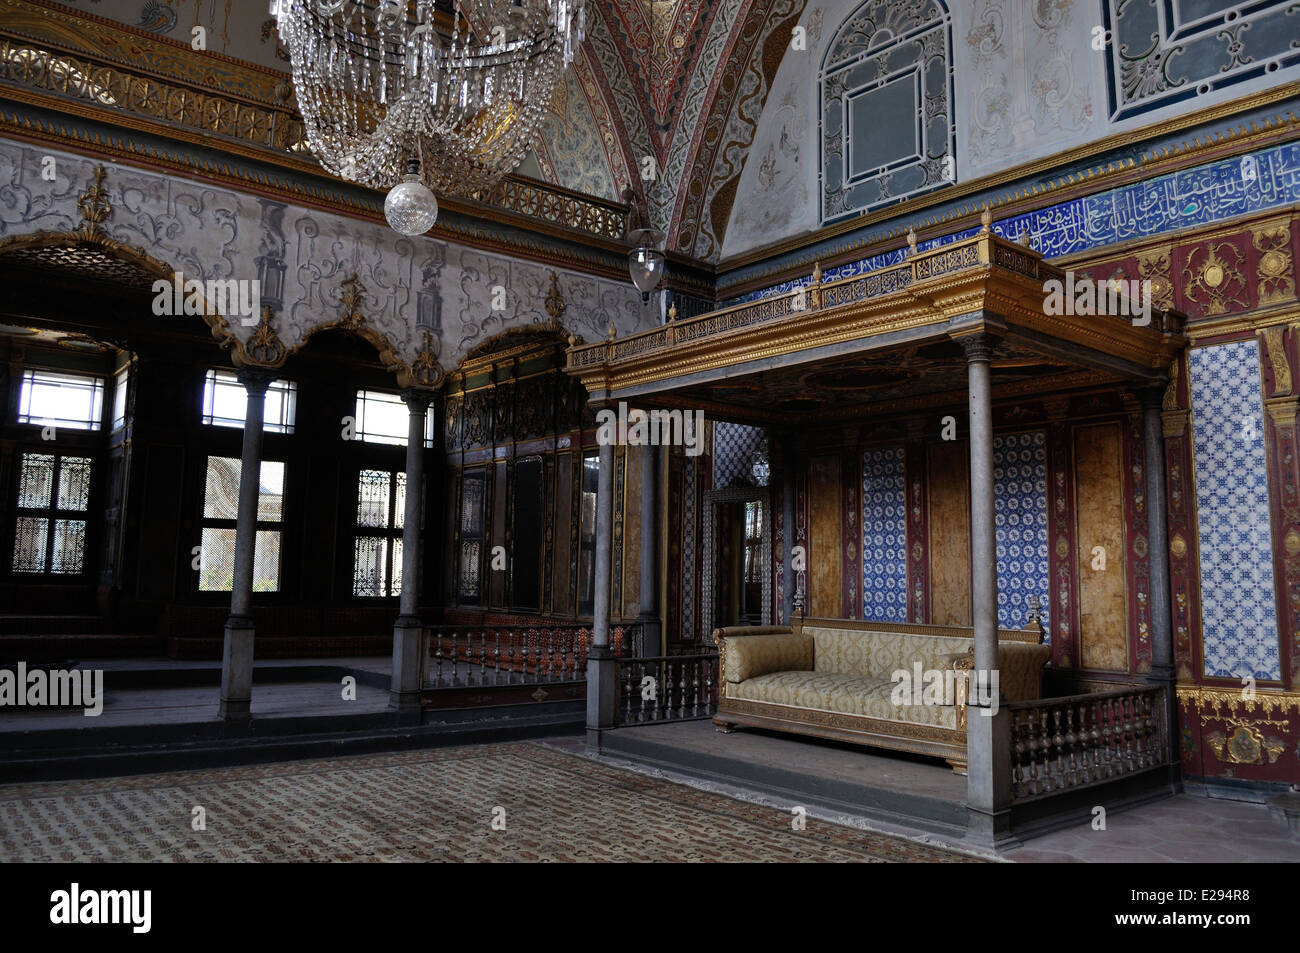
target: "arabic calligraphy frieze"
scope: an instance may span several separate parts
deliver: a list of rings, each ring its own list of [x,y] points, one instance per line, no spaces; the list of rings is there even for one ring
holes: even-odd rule
[[[1013,241],[1026,231],[1032,246],[1050,259],[1124,242],[1222,221],[1300,202],[1300,142],[1291,142],[1243,156],[1191,168],[995,222],[992,230]],[[901,248],[824,270],[823,281],[832,281],[895,265],[905,260],[907,249]],[[801,277],[730,300],[724,306],[790,291],[809,282]],[[918,251],[927,251],[975,235],[976,227],[919,243]]]

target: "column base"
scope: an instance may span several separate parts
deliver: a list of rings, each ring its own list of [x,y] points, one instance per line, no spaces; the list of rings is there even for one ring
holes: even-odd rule
[[[967,841],[982,847],[1001,850],[1019,846],[1011,831],[1011,791],[1010,724],[1007,708],[1000,706],[993,715],[988,708],[967,706],[967,804],[968,820]]]
[[[965,841],[973,846],[999,851],[1013,850],[1024,845],[1011,831],[1011,812],[1007,810],[990,814],[973,808],[967,805],[968,821]]]
[[[418,721],[421,709],[424,669],[422,654],[425,644],[423,638],[423,626],[417,616],[403,615],[395,621],[393,637],[393,665],[388,708],[401,714],[401,722]]]
[[[609,646],[599,645],[591,647],[588,653],[587,682],[586,690],[588,742],[590,747],[592,733],[614,728],[615,722],[615,708],[617,699],[616,672],[616,661]]]
[[[230,616],[224,627],[220,701],[218,717],[230,724],[246,724],[251,721],[251,701],[254,653],[255,630],[252,618],[240,616]]]

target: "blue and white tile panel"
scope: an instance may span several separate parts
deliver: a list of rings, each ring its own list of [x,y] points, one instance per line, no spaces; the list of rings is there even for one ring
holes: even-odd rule
[[[1046,434],[1042,431],[994,435],[994,465],[996,548],[998,587],[998,618],[1000,627],[1023,628],[1029,623],[1029,598],[1037,596],[1040,603],[1044,626],[1050,628],[1047,616],[1050,599]]]
[[[1263,407],[1261,398],[1258,341],[1251,339],[1191,350],[1189,358],[1200,568],[1205,676],[1280,680],[1281,673]]]
[[[862,524],[863,620],[906,622],[908,606],[907,575],[907,509],[904,447],[869,449],[863,455]]]

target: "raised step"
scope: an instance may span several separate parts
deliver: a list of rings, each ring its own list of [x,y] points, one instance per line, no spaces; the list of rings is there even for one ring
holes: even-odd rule
[[[100,658],[109,659],[136,658],[162,655],[163,640],[157,636],[112,634],[75,634],[51,633],[47,634],[0,634],[0,662],[48,662],[82,658]]]
[[[53,614],[24,614],[6,613],[0,615],[0,636],[9,635],[85,635],[107,633],[111,628],[107,621],[96,615],[74,614],[59,615]]]
[[[392,650],[392,632],[383,635],[318,637],[312,636],[256,636],[255,641],[255,654],[260,659],[358,657],[390,654]],[[181,660],[219,660],[222,656],[223,641],[220,636],[212,637],[171,637],[166,640],[166,654],[169,658]]]

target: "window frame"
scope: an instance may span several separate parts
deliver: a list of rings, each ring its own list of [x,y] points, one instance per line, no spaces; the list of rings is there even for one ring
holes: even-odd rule
[[[457,548],[456,553],[456,575],[455,579],[456,605],[471,606],[483,606],[486,600],[484,589],[485,576],[484,567],[487,550],[487,517],[489,476],[490,470],[486,467],[475,467],[461,471],[458,499],[456,533]],[[479,483],[482,487],[479,497],[477,533],[467,538],[466,534],[465,485],[471,481]],[[478,545],[475,578],[478,590],[471,596],[467,596],[467,591],[464,587],[465,578],[466,548],[471,542]]]
[[[406,470],[364,465],[357,467],[355,481],[357,496],[353,511],[352,588],[350,597],[357,600],[389,602],[400,598],[402,589],[406,582],[404,575],[394,587],[395,570],[397,575],[401,575],[401,557],[398,552],[404,540],[405,528],[405,494],[411,490],[405,483]],[[385,539],[388,544],[385,548],[385,592],[381,594],[358,594],[356,590],[357,580],[357,543],[361,538]],[[359,514],[362,474],[367,472],[387,474],[388,480],[388,508],[386,527],[362,526],[359,522]],[[398,479],[402,482],[402,507],[398,506]]]
[[[194,592],[201,597],[228,594],[233,591],[233,565],[231,588],[206,588],[202,586],[203,575],[202,556],[203,534],[206,529],[237,529],[237,519],[222,517],[208,517],[204,512],[207,500],[207,480],[210,466],[209,461],[213,458],[233,460],[242,467],[241,458],[209,450],[201,455],[202,465],[198,491],[198,519],[199,567],[192,569]],[[284,592],[284,530],[288,523],[288,492],[289,462],[285,460],[263,458],[259,464],[259,481],[262,466],[279,463],[283,468],[280,517],[278,521],[258,518],[255,522],[255,548],[254,559],[256,568],[256,537],[262,533],[275,533],[279,536],[277,552],[278,560],[276,568],[276,588],[272,590],[258,590],[254,584],[253,593],[266,596],[278,596]]]
[[[594,604],[596,584],[595,571],[599,498],[599,482],[600,460],[599,450],[583,452],[578,491],[580,495],[578,539],[578,582],[576,599],[579,616],[594,616]],[[584,532],[588,518],[584,497],[588,494],[587,485],[588,460],[596,462],[592,469],[596,486],[589,492],[592,498],[590,524],[590,534]],[[589,594],[583,595],[588,588]]]
[[[95,497],[98,487],[98,460],[96,455],[84,449],[74,449],[70,452],[24,447],[18,447],[15,454],[16,476],[13,497],[13,516],[9,523],[10,541],[7,565],[9,577],[20,580],[41,580],[48,582],[84,583],[91,578],[93,571],[90,567],[94,526],[91,516],[95,509]],[[48,507],[27,507],[19,505],[25,455],[53,457],[53,474]],[[43,569],[35,570],[15,568],[14,561],[19,537],[18,520],[23,518],[46,519]],[[76,572],[57,572],[53,569],[56,529],[58,521],[83,523],[81,568]],[[63,462],[65,458],[84,459],[89,467],[86,492],[86,510],[71,510],[59,507],[59,491]]]
[[[400,405],[406,413],[406,404],[401,398],[401,392],[365,387],[356,389],[353,415],[354,427],[354,440],[367,444],[406,447],[408,440],[405,430],[401,435],[374,433],[368,435],[364,429],[365,414],[363,410],[363,403],[374,397],[376,403]],[[426,411],[424,449],[434,449],[435,419],[434,404],[430,403]],[[397,398],[392,401],[386,398]]]
[[[199,423],[205,427],[243,430],[246,420],[246,408],[239,419],[216,416],[216,386],[237,386],[242,393],[246,393],[235,372],[228,369],[211,367],[204,371],[203,385],[200,395]],[[281,397],[279,420],[272,421],[264,415],[263,433],[291,435],[295,433],[298,390],[296,381],[285,378],[277,378],[268,383],[267,394],[278,393]]]
[[[34,365],[24,366],[19,377],[14,420],[20,426],[29,426],[41,429],[48,427],[90,433],[105,431],[105,416],[109,409],[106,405],[107,381],[103,374]],[[36,384],[38,376],[75,381],[90,382],[93,418],[77,419],[42,416],[34,417],[31,412],[31,393],[30,386]]]

